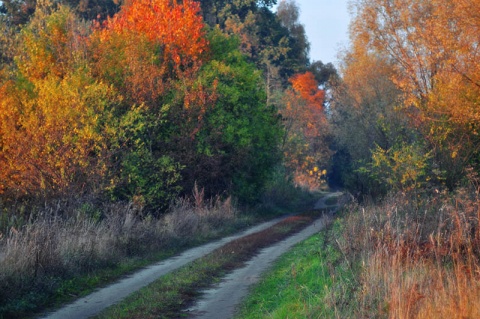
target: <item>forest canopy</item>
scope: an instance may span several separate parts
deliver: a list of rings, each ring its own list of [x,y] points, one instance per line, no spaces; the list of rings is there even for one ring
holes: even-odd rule
[[[318,74],[332,65],[316,64],[312,69],[308,56],[309,45],[302,25],[298,20],[298,7],[294,1],[281,1],[275,14],[270,9],[277,1],[174,1],[166,0],[106,1],[7,1],[1,3],[0,63],[0,196],[3,202],[22,200],[48,200],[64,197],[93,194],[109,200],[128,200],[153,211],[163,211],[177,196],[189,193],[197,184],[210,196],[221,194],[233,195],[243,202],[256,202],[276,169],[281,166],[284,158],[288,158],[287,175],[295,176],[306,185],[320,182],[321,175],[310,176],[312,171],[325,168],[325,157],[318,154],[329,150],[301,146],[306,142],[321,145],[318,126],[326,124],[323,114],[324,93],[319,88]],[[292,113],[289,109],[293,104],[300,109]],[[303,132],[303,122],[309,129]]]
[[[336,137],[337,152],[334,161],[336,176],[345,185],[360,192],[383,193],[392,188],[405,191],[427,187],[452,189],[464,183],[467,175],[480,169],[480,142],[478,132],[480,109],[480,62],[478,58],[480,34],[480,3],[474,0],[446,1],[429,0],[425,1],[410,0],[406,1],[362,0],[353,2],[354,18],[351,28],[351,47],[344,55],[341,71],[342,77],[334,87],[332,108],[333,130]]]

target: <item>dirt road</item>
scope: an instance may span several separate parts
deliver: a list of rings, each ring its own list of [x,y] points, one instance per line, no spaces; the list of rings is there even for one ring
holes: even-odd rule
[[[106,308],[122,300],[132,293],[144,287],[168,273],[186,264],[207,254],[233,240],[268,228],[282,220],[284,218],[278,218],[267,222],[263,223],[232,236],[226,237],[220,240],[190,249],[177,256],[150,266],[131,275],[109,286],[100,289],[87,296],[80,299],[54,312],[45,315],[40,318],[51,319],[83,319],[88,318],[97,314]]]
[[[144,287],[168,273],[186,264],[207,254],[233,240],[267,229],[285,218],[278,218],[256,226],[232,236],[226,237],[220,240],[188,250],[179,255],[148,267],[123,279],[116,283],[101,289],[66,306],[54,312],[45,315],[40,318],[51,319],[85,319],[93,316],[110,306],[122,300],[132,293]],[[296,243],[307,238],[323,228],[323,220],[317,220],[316,222],[297,234],[279,243],[264,250],[256,257],[249,262],[245,267],[234,272],[225,279],[225,284],[221,284],[215,289],[207,293],[197,306],[190,308],[191,315],[199,315],[199,318],[220,318],[225,319],[230,317],[236,305],[247,292],[248,286],[255,282],[260,274],[269,266],[271,262]],[[326,197],[314,207],[318,209],[324,208],[326,199],[333,196],[340,196],[336,192]]]
[[[202,319],[227,319],[233,317],[235,309],[244,297],[248,294],[248,290],[251,285],[257,282],[261,274],[271,266],[272,262],[296,244],[308,238],[323,229],[327,216],[324,216],[305,229],[294,235],[274,245],[262,250],[261,253],[246,263],[245,267],[235,270],[227,276],[215,287],[204,292],[204,296],[193,306],[186,311],[190,314],[189,318]],[[329,207],[325,203],[328,198],[341,195],[341,193],[333,193],[324,198],[315,205],[315,208],[320,209]],[[332,211],[336,209],[336,207],[332,207]]]

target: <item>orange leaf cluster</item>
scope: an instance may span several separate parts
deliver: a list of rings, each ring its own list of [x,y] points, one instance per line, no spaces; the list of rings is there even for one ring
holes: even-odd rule
[[[318,174],[319,170],[318,167],[328,156],[328,148],[322,143],[322,137],[324,133],[326,122],[323,107],[325,92],[318,87],[318,83],[311,71],[306,73],[294,75],[289,80],[292,85],[292,89],[288,90],[284,98],[285,108],[281,111],[286,132],[284,143],[284,154],[286,158],[287,165],[294,170],[294,177],[297,184],[307,187],[317,187],[323,174]]]
[[[313,73],[307,71],[306,73],[294,75],[289,81],[292,85],[293,89],[306,101],[310,107],[315,108],[322,109],[324,101],[325,95],[325,91],[318,89],[318,84]]]
[[[312,72],[307,72],[305,73],[295,75],[291,78],[289,80],[292,85],[293,90],[290,94],[295,95],[290,98],[290,101],[295,100],[299,100],[294,107],[290,106],[290,115],[286,116],[293,116],[297,118],[297,120],[301,122],[301,127],[306,128],[304,131],[305,136],[310,137],[318,136],[321,123],[324,119],[323,112],[323,106],[325,95],[325,91],[318,89],[318,84]]]
[[[164,61],[174,61],[178,70],[183,67],[198,63],[203,54],[207,51],[208,44],[204,36],[204,26],[201,15],[199,14],[200,6],[198,2],[189,0],[182,1],[181,5],[177,1],[167,0],[136,0],[126,4],[121,12],[106,22],[106,27],[102,34],[103,38],[107,39],[113,34],[122,34],[126,32],[132,32],[138,35],[144,35],[153,43],[160,45],[162,48]]]
[[[368,48],[388,57],[395,63],[397,72],[392,79],[404,92],[407,99],[406,104],[416,106],[422,113],[423,120],[429,122],[447,118],[451,122],[461,125],[476,125],[480,118],[478,107],[480,96],[480,48],[479,44],[480,24],[480,0],[430,0],[426,1],[410,0],[399,1],[377,0],[358,1],[357,8],[358,15],[352,27],[355,47]]]
[[[107,81],[115,83],[124,78],[124,83],[118,84],[120,91],[126,92],[135,103],[153,102],[166,91],[171,81],[177,79],[187,80],[199,70],[208,49],[208,42],[205,37],[203,20],[199,13],[200,7],[196,1],[187,0],[180,2],[169,0],[139,0],[127,2],[119,13],[106,21],[103,27],[97,26],[97,31],[92,38],[92,43],[97,43],[97,47],[93,49],[98,65],[98,70]]]
[[[43,12],[38,12],[29,25],[22,30],[20,53],[16,58],[18,69],[17,77],[0,83],[0,192],[4,191],[9,196],[40,195],[47,196],[53,193],[59,195],[66,191],[79,191],[88,183],[93,184],[102,173],[104,137],[98,130],[99,118],[112,97],[110,88],[106,85],[97,82],[90,75],[85,57],[85,49],[79,40],[82,36],[83,24],[79,22],[68,8],[64,7],[48,15]]]

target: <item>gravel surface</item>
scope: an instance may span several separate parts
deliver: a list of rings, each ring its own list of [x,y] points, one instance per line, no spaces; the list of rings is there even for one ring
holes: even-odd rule
[[[214,319],[225,319],[230,318],[234,315],[236,307],[248,293],[250,286],[257,282],[263,272],[268,269],[277,258],[287,251],[294,245],[310,237],[324,228],[324,217],[315,221],[314,223],[298,233],[274,245],[264,249],[255,257],[246,263],[245,267],[237,269],[224,278],[217,286],[212,289],[205,291],[203,296],[196,305],[188,309],[191,318]]]
[[[326,206],[326,200],[331,197],[338,197],[343,194],[339,192],[329,194],[316,203],[315,209],[329,209],[328,213],[300,232],[272,246],[263,249],[257,256],[253,258],[242,268],[237,269],[228,275],[218,284],[214,288],[204,291],[203,297],[193,306],[188,309],[189,318],[202,319],[225,319],[232,318],[235,313],[236,308],[241,302],[244,297],[248,294],[250,286],[257,282],[263,272],[267,270],[277,258],[286,252],[293,246],[317,233],[324,228],[327,217],[337,210],[336,206]]]

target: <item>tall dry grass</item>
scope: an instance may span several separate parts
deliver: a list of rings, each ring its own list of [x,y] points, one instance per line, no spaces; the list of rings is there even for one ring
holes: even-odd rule
[[[85,205],[80,205],[60,214],[58,208],[46,208],[33,219],[18,228],[13,227],[0,238],[0,318],[13,316],[17,313],[27,312],[38,307],[35,300],[37,291],[45,299],[45,294],[54,293],[61,281],[112,266],[130,257],[144,257],[149,254],[153,254],[169,248],[195,242],[207,237],[212,237],[234,224],[236,220],[236,210],[230,197],[223,201],[219,198],[207,200],[203,198],[203,192],[195,189],[191,199],[183,198],[176,201],[168,213],[158,218],[144,214],[131,203],[120,203],[105,205],[95,214],[85,213]]]
[[[459,190],[453,194],[432,192],[428,197],[424,194],[397,195],[391,196],[380,204],[352,205],[345,218],[342,231],[336,236],[335,243],[346,257],[350,265],[358,270],[359,276],[353,287],[353,300],[340,300],[344,297],[337,293],[330,296],[333,306],[344,305],[349,309],[337,309],[338,317],[342,317],[346,313],[357,318],[480,318],[480,196],[477,188]]]

